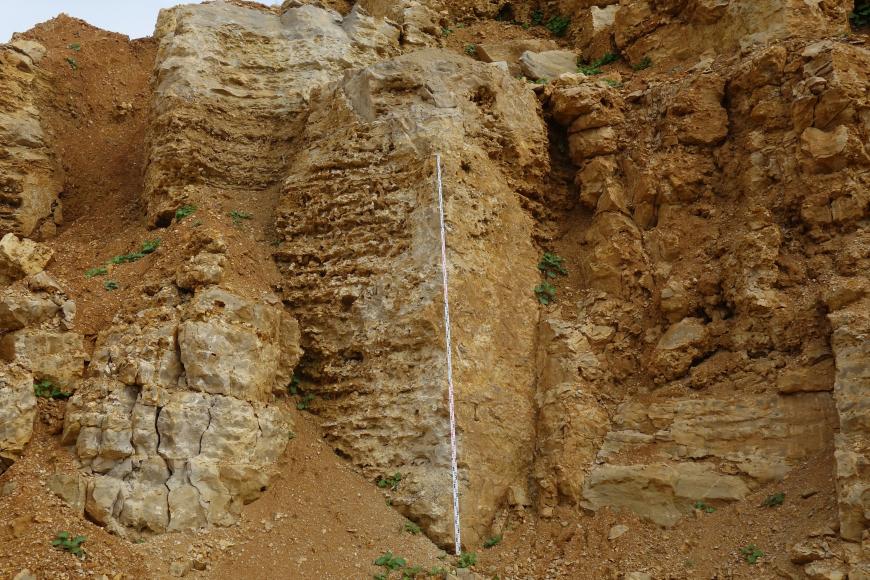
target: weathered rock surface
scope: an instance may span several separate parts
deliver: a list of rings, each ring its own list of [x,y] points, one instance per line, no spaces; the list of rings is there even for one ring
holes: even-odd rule
[[[50,248],[26,238],[18,238],[14,233],[7,233],[0,240],[0,285],[7,285],[26,276],[40,273],[53,256]]]
[[[206,202],[214,193],[211,188],[263,189],[279,183],[292,150],[292,143],[300,128],[296,119],[305,108],[313,90],[339,77],[344,70],[373,62],[399,51],[400,29],[384,18],[372,18],[359,6],[347,17],[311,4],[289,5],[282,12],[221,2],[200,5],[184,5],[161,11],[155,33],[159,46],[155,75],[154,121],[150,128],[150,154],[145,183],[150,218],[157,223],[168,223],[178,206]]]
[[[235,523],[242,504],[255,500],[268,486],[274,464],[286,445],[291,420],[269,403],[273,389],[286,388],[300,356],[298,324],[282,310],[244,299],[213,285],[199,289],[189,301],[183,303],[173,291],[164,291],[153,308],[142,311],[132,320],[122,320],[100,335],[88,377],[68,404],[62,441],[73,446],[89,477],[84,508],[90,517],[104,525],[160,532]]]
[[[36,398],[34,394],[32,375],[17,365],[5,365],[0,371],[0,474],[14,461],[18,458],[31,437],[36,413]]]
[[[392,504],[425,527],[434,540],[450,542],[449,457],[437,226],[433,156],[442,152],[450,251],[451,293],[462,306],[454,316],[454,348],[465,354],[456,361],[462,495],[469,543],[485,535],[496,510],[509,496],[526,495],[526,473],[531,459],[534,301],[536,255],[530,239],[532,220],[522,211],[517,191],[546,168],[545,132],[533,94],[499,69],[447,52],[427,49],[354,72],[313,100],[299,152],[289,167],[277,226],[283,240],[275,255],[286,278],[285,299],[299,319],[310,364],[303,365],[303,374],[316,383],[312,391],[325,399],[314,403],[330,442],[373,477],[398,471],[404,476]],[[509,303],[513,314],[510,323],[491,314]]]
[[[524,51],[519,60],[521,70],[526,77],[533,80],[547,80],[554,79],[564,73],[574,73],[577,68],[577,56],[573,51],[559,50],[551,50],[542,52]]]
[[[579,327],[589,329],[586,360],[593,361],[610,394],[624,389],[622,406],[604,406],[612,418],[594,466],[586,445],[578,445],[566,460],[564,449],[540,446],[536,465],[573,465],[564,471],[582,482],[581,502],[594,510],[607,505],[630,509],[669,526],[691,505],[684,490],[722,489],[721,499],[738,499],[761,483],[780,479],[797,464],[836,445],[841,536],[857,542],[867,528],[867,431],[864,375],[867,298],[867,191],[870,169],[866,156],[867,73],[870,55],[866,49],[841,43],[793,41],[762,50],[714,71],[701,67],[669,83],[653,84],[625,101],[606,84],[591,78],[556,80],[543,91],[554,120],[564,127],[576,172],[577,202],[591,211],[581,256],[585,289],[575,311],[564,305],[558,309],[567,320],[579,315]],[[634,11],[638,3],[621,3],[616,16],[617,44],[638,51],[655,34],[631,30],[630,21],[645,27],[653,12]],[[565,408],[561,420],[542,407],[543,424],[570,423],[576,412]],[[584,443],[602,440],[600,424],[582,426]],[[540,497],[554,497],[548,481],[538,480]],[[576,504],[574,492],[558,501]]]
[[[54,155],[46,143],[39,113],[35,101],[37,84],[41,82],[38,64],[45,52],[44,47],[32,41],[21,40],[0,46],[0,236],[11,233],[29,237],[42,219],[53,219],[53,211],[59,207],[58,196],[62,188],[62,180]],[[0,286],[3,282],[2,265],[0,267]]]

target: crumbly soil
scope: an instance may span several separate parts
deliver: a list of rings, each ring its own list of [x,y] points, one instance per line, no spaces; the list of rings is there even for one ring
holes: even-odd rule
[[[34,436],[22,459],[0,477],[0,579],[12,578],[25,567],[41,578],[167,578],[173,561],[206,569],[189,571],[192,578],[369,578],[382,570],[371,563],[387,550],[429,570],[454,561],[424,537],[404,531],[407,521],[388,505],[388,494],[366,479],[321,440],[317,417],[291,408],[296,427],[272,485],[262,498],[245,507],[240,526],[189,533],[169,533],[137,543],[110,533],[81,517],[47,489],[45,480],[55,472],[75,472],[73,453],[58,444],[64,402],[42,400]],[[46,242],[56,251],[48,271],[60,281],[77,305],[77,329],[92,341],[120,312],[136,312],[142,292],[170,278],[179,264],[181,249],[199,227],[223,236],[229,247],[228,288],[246,295],[268,293],[280,280],[270,257],[275,190],[254,194],[229,191],[214,204],[162,230],[149,230],[141,195],[151,71],[156,49],[153,39],[131,40],[62,15],[22,35],[42,42],[49,51],[41,66],[52,79],[42,98],[44,120],[65,172],[64,223],[56,237]],[[579,508],[561,507],[551,519],[538,519],[526,511],[512,514],[505,527],[503,542],[491,549],[479,548],[478,572],[505,578],[615,578],[628,571],[647,572],[655,578],[776,578],[799,572],[788,560],[788,547],[812,533],[837,526],[831,451],[792,471],[784,481],[758,489],[743,502],[713,505],[715,513],[698,512],[666,530],[627,514],[603,510],[592,516]],[[447,47],[460,52],[470,43],[502,41],[545,35],[541,27],[527,29],[503,22],[483,22],[455,28],[444,40]],[[159,237],[160,249],[135,263],[116,266],[105,276],[86,278],[84,272]],[[570,271],[577,271],[579,238],[585,217],[580,213],[568,218],[571,233],[555,242]],[[83,561],[50,545],[56,533],[63,530],[87,536]],[[752,543],[765,553],[756,565],[747,564],[739,551]],[[784,491],[786,502],[778,508],[759,507],[765,496]],[[612,541],[606,538],[615,524],[628,525],[627,533]],[[234,210],[250,213],[253,218],[235,224],[228,214]],[[106,280],[117,281],[118,290],[106,290]]]

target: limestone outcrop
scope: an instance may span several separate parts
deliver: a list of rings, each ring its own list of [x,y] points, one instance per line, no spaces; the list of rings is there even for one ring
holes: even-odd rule
[[[283,241],[274,254],[285,277],[284,300],[299,319],[306,353],[301,372],[312,381],[311,392],[323,398],[311,404],[324,419],[325,433],[336,449],[363,467],[372,478],[399,471],[403,477],[392,504],[419,523],[439,542],[450,542],[449,456],[434,167],[434,154],[442,153],[449,234],[451,291],[458,306],[454,316],[455,376],[457,387],[463,506],[470,543],[485,535],[496,509],[512,497],[527,497],[525,476],[531,456],[533,425],[533,346],[536,311],[534,295],[536,253],[531,243],[532,222],[515,191],[523,191],[546,167],[545,132],[533,94],[499,69],[448,52],[427,49],[358,70],[323,91],[313,103],[285,182],[276,225]],[[510,324],[495,313],[509,303],[512,313]]]
[[[830,40],[782,42],[740,61],[700,67],[670,82],[653,83],[629,96],[594,78],[566,77],[549,85],[542,96],[553,119],[564,127],[576,173],[576,202],[591,211],[582,258],[585,308],[579,311],[588,328],[601,328],[602,340],[583,345],[603,376],[620,381],[635,400],[603,407],[611,418],[594,465],[584,444],[573,451],[582,468],[564,471],[581,474],[583,505],[595,510],[606,505],[630,509],[668,526],[689,510],[693,493],[734,501],[763,482],[781,479],[795,465],[836,445],[841,537],[857,542],[866,528],[866,455],[865,402],[855,394],[862,388],[864,314],[867,309],[866,228],[870,166],[866,149],[867,75],[870,53],[864,48]],[[557,459],[562,452],[539,446],[538,465],[547,465],[552,479],[572,460]],[[601,425],[585,426],[584,441],[602,440]],[[644,40],[623,43],[629,55]],[[555,310],[554,318],[569,319],[565,306]],[[564,418],[547,423],[569,422],[574,413],[566,408]],[[573,378],[574,389],[584,385],[583,378]],[[551,493],[546,484],[540,484],[543,497]],[[620,13],[633,3],[621,3]]]
[[[275,462],[285,447],[292,424],[290,418],[271,403],[273,390],[286,389],[300,355],[298,324],[282,310],[247,300],[213,285],[199,289],[186,301],[175,290],[167,289],[154,298],[154,304],[130,319],[118,319],[113,327],[100,334],[87,378],[71,399],[66,410],[62,443],[74,446],[87,480],[85,511],[94,521],[123,532],[123,527],[153,533],[235,523],[243,504],[255,500],[268,486]]]
[[[39,73],[39,63],[45,53],[45,48],[34,41],[17,40],[0,46],[0,236],[12,233],[23,236],[31,236],[43,220],[60,220],[60,204],[58,196],[62,188],[62,180],[55,156],[46,141],[36,101],[36,85],[44,80]]]

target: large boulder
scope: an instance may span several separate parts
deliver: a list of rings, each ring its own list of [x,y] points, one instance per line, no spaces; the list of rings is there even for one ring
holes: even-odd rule
[[[15,365],[8,365],[0,369],[0,474],[4,471],[21,453],[31,438],[36,411],[36,402],[32,376],[24,369]]]

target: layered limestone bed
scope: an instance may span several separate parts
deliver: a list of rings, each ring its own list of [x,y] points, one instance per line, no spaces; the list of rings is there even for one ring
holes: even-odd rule
[[[0,47],[0,234],[11,233],[26,236],[33,234],[43,219],[60,220],[61,216],[58,196],[62,188],[62,182],[55,156],[46,141],[35,99],[38,84],[47,82],[38,70],[38,64],[45,54],[45,49],[37,43],[25,40],[18,40]]]
[[[402,473],[402,483],[392,502],[411,518],[425,524],[431,537],[447,544],[450,540],[449,455],[444,383],[445,377],[434,168],[434,154],[443,152],[444,179],[449,189],[446,206],[451,252],[451,290],[457,305],[453,316],[462,454],[462,494],[469,538],[484,537],[496,509],[507,502],[523,502],[528,493],[525,477],[534,432],[532,402],[534,325],[537,311],[529,289],[534,286],[536,253],[531,241],[533,222],[522,210],[516,190],[546,167],[545,134],[534,96],[499,70],[444,51],[424,50],[351,73],[313,100],[299,152],[290,165],[278,209],[277,228],[284,241],[275,254],[285,278],[284,299],[301,322],[306,353],[301,372],[312,381],[310,392],[324,399],[313,406],[326,420],[323,427],[336,449],[374,476]],[[510,323],[497,314],[509,306],[513,313]]]
[[[527,19],[539,5],[462,2],[447,6],[408,0],[398,3],[362,2],[345,15],[295,0],[273,8],[235,1],[182,6],[160,12],[142,205],[153,228],[176,225],[193,210],[218,214],[256,202],[264,239],[278,271],[269,283],[236,284],[251,273],[233,259],[226,237],[198,219],[161,280],[143,280],[141,301],[126,307],[89,343],[75,328],[76,307],[63,283],[45,272],[52,251],[33,240],[43,223],[60,221],[58,164],[42,130],[34,92],[47,79],[39,69],[40,45],[20,40],[0,48],[0,360],[0,471],[25,453],[37,412],[34,384],[70,395],[60,439],[79,460],[80,478],[57,486],[76,509],[119,534],[193,529],[237,522],[241,506],[263,493],[292,426],[274,399],[299,388],[302,405],[320,416],[325,440],[373,481],[391,476],[390,502],[442,546],[453,540],[435,158],[441,154],[446,197],[464,540],[471,547],[500,532],[528,507],[540,518],[625,509],[663,526],[676,526],[696,502],[736,503],[822,453],[836,457],[838,568],[857,578],[868,571],[859,554],[870,520],[868,333],[870,329],[870,50],[843,36],[849,2],[641,1],[544,3],[545,15],[572,14],[564,39],[485,43],[448,51],[447,14]],[[533,288],[542,281],[538,264],[544,249],[565,255],[572,271],[546,279],[559,287],[555,304],[538,305]],[[600,76],[577,73],[577,57],[590,60],[613,50],[637,70]]]

